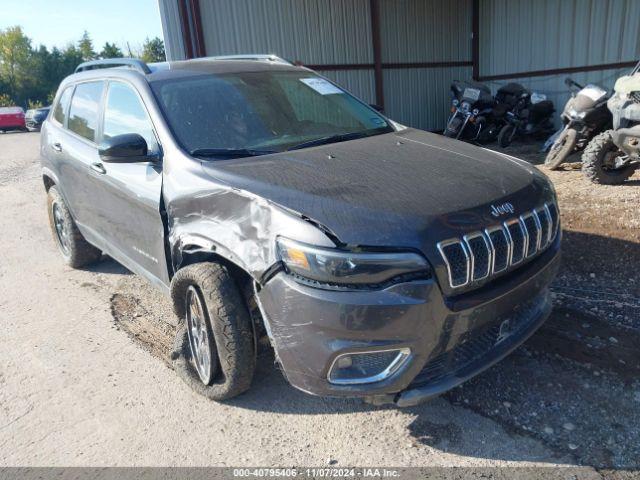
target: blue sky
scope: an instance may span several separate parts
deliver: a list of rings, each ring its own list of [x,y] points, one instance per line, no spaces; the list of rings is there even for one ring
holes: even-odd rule
[[[22,26],[25,34],[31,38],[33,47],[41,43],[50,48],[54,46],[63,47],[72,42],[76,42],[81,36],[84,30],[88,31],[93,41],[95,50],[99,51],[107,40],[125,49],[128,40],[133,48],[141,45],[146,37],[152,38],[157,36],[163,39],[158,4],[158,0],[0,0],[0,29],[15,25]]]

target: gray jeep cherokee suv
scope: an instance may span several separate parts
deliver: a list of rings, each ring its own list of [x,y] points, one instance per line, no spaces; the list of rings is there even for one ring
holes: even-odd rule
[[[454,387],[501,359],[532,334],[552,309],[548,287],[558,269],[560,238],[559,217],[554,190],[544,175],[518,159],[394,123],[325,78],[274,57],[215,58],[147,65],[137,60],[117,59],[86,63],[62,82],[41,136],[42,167],[53,236],[66,263],[77,268],[98,260],[104,252],[171,295],[180,323],[172,359],[178,373],[194,390],[219,401],[248,390],[255,367],[258,341],[267,336],[287,380],[298,389],[317,395],[366,397],[369,402],[412,405]]]

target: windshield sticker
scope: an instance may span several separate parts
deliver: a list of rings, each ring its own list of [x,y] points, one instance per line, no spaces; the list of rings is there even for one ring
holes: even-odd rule
[[[345,93],[340,89],[326,80],[321,78],[304,78],[299,80],[322,95],[339,94]]]

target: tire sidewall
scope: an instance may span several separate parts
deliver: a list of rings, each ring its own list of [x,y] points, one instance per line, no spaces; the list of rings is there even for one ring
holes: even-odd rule
[[[574,150],[577,138],[577,131],[572,128],[566,128],[555,141],[545,159],[545,165],[549,167],[552,170],[557,169],[569,156]],[[561,142],[565,142],[561,146],[560,145]]]
[[[204,262],[190,265],[179,270],[174,277],[171,284],[171,295],[174,302],[174,310],[179,319],[180,325],[175,339],[172,357],[174,369],[180,378],[196,392],[208,398],[218,401],[234,397],[247,390],[250,386],[255,368],[255,350],[253,324],[244,300],[236,284],[226,268],[218,263]],[[186,314],[186,292],[190,286],[194,286],[200,292],[211,333],[211,337],[215,343],[214,351],[217,356],[218,369],[216,375],[208,385],[203,384],[191,359],[191,352],[187,329]]]
[[[498,142],[501,147],[504,148],[508,147],[511,143],[512,140],[510,138],[515,128],[515,126],[511,124],[505,124],[501,129],[498,135]]]
[[[607,153],[618,149],[613,140],[611,129],[600,134],[593,138],[585,150],[582,157],[582,171],[586,178],[593,183],[607,185],[616,185],[621,184],[631,176],[635,172],[636,166],[632,165],[616,170],[605,170],[604,163]]]

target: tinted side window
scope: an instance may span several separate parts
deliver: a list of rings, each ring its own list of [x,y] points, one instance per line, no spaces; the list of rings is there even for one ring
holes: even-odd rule
[[[120,82],[110,82],[105,106],[103,136],[106,139],[118,135],[132,133],[136,133],[142,136],[146,141],[150,152],[155,152],[158,148],[156,138],[154,134],[152,123],[137,93],[129,86]]]
[[[104,86],[103,82],[90,82],[88,83],[82,83],[77,85],[72,99],[69,114],[68,128],[79,135],[94,142],[98,123],[98,112]]]
[[[53,115],[54,119],[60,123],[60,124],[64,125],[66,113],[68,111],[68,107],[71,96],[73,89],[72,85],[65,89],[61,95],[58,102],[55,107]]]

